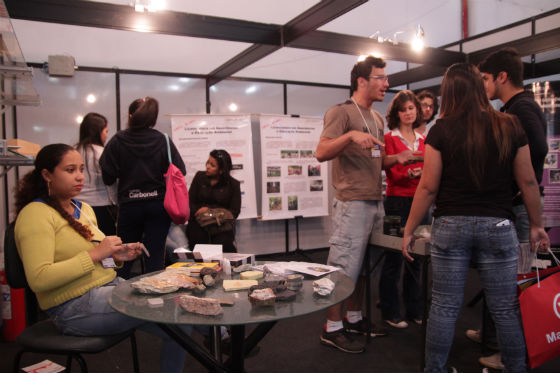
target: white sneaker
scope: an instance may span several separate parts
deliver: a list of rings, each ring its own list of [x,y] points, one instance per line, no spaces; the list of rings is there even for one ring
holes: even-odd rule
[[[389,319],[385,320],[384,320],[387,324],[393,327],[403,329],[408,327],[408,323],[405,321],[401,319],[395,319],[387,320]]]

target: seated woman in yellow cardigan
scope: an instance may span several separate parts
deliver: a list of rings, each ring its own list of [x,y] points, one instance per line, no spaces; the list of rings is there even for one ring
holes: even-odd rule
[[[98,229],[95,215],[91,207],[74,199],[80,192],[84,183],[84,163],[80,154],[67,144],[52,144],[42,148],[35,161],[35,169],[24,176],[16,191],[16,214],[15,237],[18,251],[23,263],[27,280],[37,297],[39,305],[53,320],[56,326],[65,334],[83,336],[116,334],[138,327],[163,338],[160,362],[161,372],[179,372],[183,370],[186,351],[161,331],[157,326],[124,315],[112,309],[108,302],[114,288],[122,279],[118,278],[113,267],[138,256],[141,251],[141,243],[123,243],[118,236],[106,236]]]

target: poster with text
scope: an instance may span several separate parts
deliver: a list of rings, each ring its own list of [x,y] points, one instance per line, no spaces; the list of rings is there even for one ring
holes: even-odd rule
[[[189,188],[196,172],[206,170],[206,162],[211,151],[215,149],[224,149],[230,154],[232,161],[232,167],[231,176],[240,181],[241,187],[242,205],[239,219],[257,217],[252,136],[250,115],[171,115],[172,131],[172,139],[183,159],[187,170],[187,184]]]
[[[323,126],[323,119],[313,117],[300,117],[260,115],[260,124],[262,172],[262,220],[268,220],[292,218],[299,216],[307,217],[328,215],[328,163],[319,163],[315,157],[315,152]]]
[[[543,220],[545,228],[550,229],[548,233],[553,247],[558,247],[560,244],[560,166],[559,162],[560,148],[560,81],[544,81],[540,82],[533,82],[528,88],[533,92],[536,102],[540,105],[543,110],[546,122],[546,129],[548,149],[548,153],[544,162],[543,178],[541,184],[544,188]]]

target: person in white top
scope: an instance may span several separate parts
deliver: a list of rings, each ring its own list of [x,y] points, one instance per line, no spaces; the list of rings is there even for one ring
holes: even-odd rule
[[[79,136],[79,141],[75,149],[81,154],[84,161],[85,168],[84,172],[85,180],[84,187],[77,198],[91,205],[96,215],[98,225],[102,232],[107,236],[116,234],[116,228],[115,224],[117,211],[114,196],[113,186],[106,186],[103,182],[99,163],[99,159],[104,149],[104,145],[108,136],[108,127],[107,120],[103,115],[91,112],[87,114],[80,125]]]

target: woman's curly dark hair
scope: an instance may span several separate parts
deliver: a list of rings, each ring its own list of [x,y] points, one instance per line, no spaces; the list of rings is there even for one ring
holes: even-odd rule
[[[74,148],[66,144],[51,144],[42,148],[37,155],[35,162],[35,168],[24,176],[19,182],[15,190],[15,194],[16,200],[15,204],[16,210],[16,215],[28,204],[37,199],[41,199],[54,209],[68,222],[70,226],[86,239],[89,240],[94,236],[88,227],[82,224],[65,211],[57,200],[49,195],[47,183],[40,173],[45,169],[52,173],[56,167],[61,161],[65,154],[71,151],[75,151]]]

